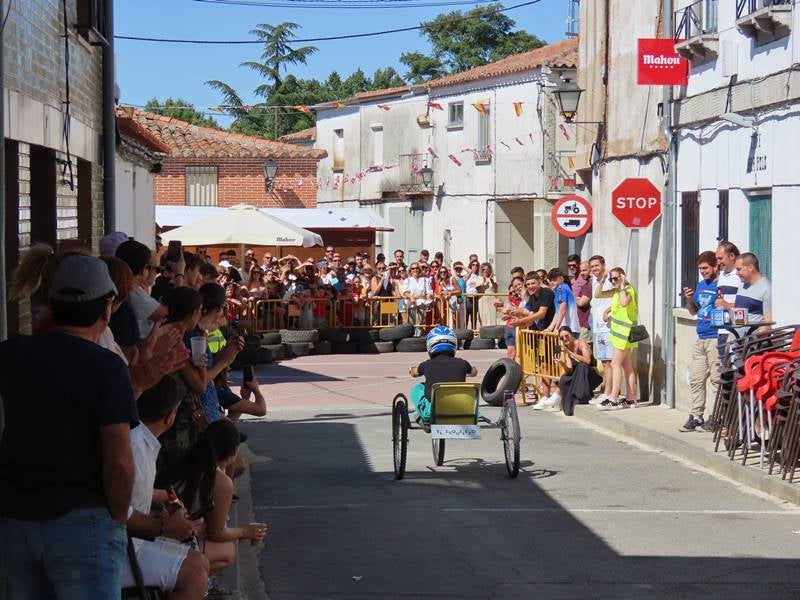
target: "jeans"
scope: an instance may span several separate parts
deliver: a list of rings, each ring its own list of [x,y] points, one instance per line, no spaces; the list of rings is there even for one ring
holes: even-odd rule
[[[120,596],[122,567],[126,557],[127,535],[125,526],[113,520],[105,508],[75,509],[55,520],[24,521],[8,518],[0,518],[0,553],[3,557],[8,580],[8,598],[16,600],[87,600],[118,600]]]

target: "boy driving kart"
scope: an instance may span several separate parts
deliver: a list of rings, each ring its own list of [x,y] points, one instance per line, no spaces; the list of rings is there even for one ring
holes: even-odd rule
[[[447,326],[435,326],[426,337],[426,346],[430,358],[417,366],[409,368],[412,377],[424,376],[426,382],[415,384],[410,391],[410,399],[422,420],[426,422],[430,421],[432,388],[434,383],[446,383],[465,382],[467,376],[477,376],[477,369],[465,360],[455,357],[458,344],[456,337]]]

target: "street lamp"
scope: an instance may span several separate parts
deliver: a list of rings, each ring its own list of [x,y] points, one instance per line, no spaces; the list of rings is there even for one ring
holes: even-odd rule
[[[433,169],[425,165],[419,172],[422,179],[423,186],[427,188],[431,186],[433,179],[433,173],[434,175]]]
[[[566,122],[572,122],[577,112],[581,94],[583,91],[571,79],[564,79],[562,84],[558,86],[555,90],[561,112]]]
[[[265,191],[269,191],[271,188],[275,178],[278,170],[278,166],[277,162],[271,159],[267,159],[263,164],[263,168],[265,179]]]

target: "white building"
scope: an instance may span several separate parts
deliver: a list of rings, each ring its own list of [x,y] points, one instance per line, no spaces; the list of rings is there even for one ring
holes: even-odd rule
[[[559,241],[550,224],[551,202],[574,189],[575,178],[572,157],[575,138],[560,119],[551,91],[560,74],[574,78],[578,40],[567,40],[421,85],[361,93],[338,109],[330,104],[318,107],[316,147],[326,149],[329,157],[320,161],[318,171],[318,204],[369,205],[383,215],[396,230],[379,239],[383,253],[402,248],[414,259],[421,248],[445,253],[445,260],[466,259],[471,252],[495,264],[500,280],[517,264],[527,268],[556,266],[567,245]],[[430,185],[423,183],[422,171],[432,169]]]

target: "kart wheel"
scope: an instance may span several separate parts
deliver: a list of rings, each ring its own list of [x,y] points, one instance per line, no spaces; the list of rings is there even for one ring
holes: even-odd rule
[[[504,402],[501,426],[501,438],[503,445],[506,467],[510,477],[515,478],[518,476],[520,464],[520,444],[521,436],[519,427],[519,423],[515,399],[512,397]]]
[[[434,462],[436,466],[440,466],[443,464],[445,455],[445,439],[432,439],[432,450],[433,454]]]
[[[402,394],[398,394],[393,401],[392,420],[392,432],[393,458],[395,477],[398,480],[402,479],[405,473],[407,453],[409,421],[407,405],[407,400]]]

